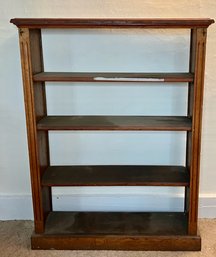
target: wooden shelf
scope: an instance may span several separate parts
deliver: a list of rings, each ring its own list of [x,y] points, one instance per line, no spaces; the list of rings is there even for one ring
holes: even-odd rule
[[[143,18],[135,19],[111,19],[107,18],[105,19],[99,18],[93,19],[79,18],[81,19],[75,18],[70,19],[68,18],[13,18],[10,22],[14,24],[18,27],[37,28],[97,28],[193,28],[202,27],[207,28],[210,24],[214,23],[214,19],[204,18],[198,18],[170,19],[157,18],[151,19],[141,19]]]
[[[139,130],[168,131],[191,131],[191,119],[187,117],[175,116],[47,116],[38,121],[37,128],[39,130],[135,130]]]
[[[64,82],[193,82],[193,73],[110,73],[112,72],[101,73],[71,72],[42,72],[34,75],[33,77],[34,81],[41,81]]]
[[[46,169],[42,178],[42,185],[45,186],[189,186],[189,173],[185,167],[181,166],[131,166],[115,165],[105,166],[98,165],[100,166],[51,166]]]
[[[46,235],[57,234],[96,235],[140,235],[187,235],[187,218],[186,214],[178,212],[177,213],[157,212],[153,213],[127,212],[54,212],[56,211],[50,213],[48,217],[46,222],[45,233]]]
[[[33,234],[31,239],[32,249],[62,249],[73,250],[73,249],[88,250],[163,250],[162,251],[183,250],[189,251],[200,250],[201,246],[201,240],[199,235],[189,236],[187,233],[187,216],[185,213],[165,212],[134,213],[122,212],[50,212],[46,222],[44,234]]]

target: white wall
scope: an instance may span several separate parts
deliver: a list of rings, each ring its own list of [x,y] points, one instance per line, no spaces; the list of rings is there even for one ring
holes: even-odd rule
[[[1,1],[0,34],[0,84],[1,88],[0,111],[1,124],[0,129],[0,219],[15,219],[32,218],[29,171],[23,95],[17,29],[9,22],[10,18],[19,17],[207,17],[214,18],[216,10],[216,1],[167,1],[116,1],[112,0],[108,1],[85,0],[75,1],[9,1]],[[43,35],[45,65],[46,71],[156,71],[188,71],[188,47],[189,39],[187,30],[161,30],[147,31],[135,30],[74,31],[44,30]],[[185,133],[180,132],[72,132],[50,132],[51,156],[51,164],[184,164]],[[146,115],[186,115],[186,103],[187,88],[186,84],[128,84],[83,84],[73,83],[73,88],[68,82],[63,85],[47,83],[48,114],[75,114]],[[165,210],[179,210],[183,208],[182,189],[176,188],[118,188],[92,188],[54,189],[54,205],[55,209],[98,210],[157,210],[161,208]],[[200,217],[216,217],[216,175],[214,171],[214,161],[216,150],[216,89],[214,83],[216,76],[215,70],[216,58],[216,34],[213,25],[209,28],[207,52],[203,125],[202,152],[201,157]],[[156,88],[158,94],[154,94]]]

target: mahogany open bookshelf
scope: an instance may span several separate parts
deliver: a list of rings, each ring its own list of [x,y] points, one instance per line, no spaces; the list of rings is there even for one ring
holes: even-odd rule
[[[197,229],[201,135],[202,107],[203,98],[205,53],[207,28],[215,20],[203,18],[199,19],[25,19],[19,18],[10,20],[19,28],[20,46],[25,104],[30,164],[35,231],[31,237],[32,249],[99,249],[126,250],[201,250],[201,238]],[[190,61],[188,73],[153,73],[83,72],[48,72],[44,71],[41,32],[42,28],[99,29],[107,28],[126,29],[140,28],[138,29],[171,28],[180,29],[185,28],[190,30]],[[142,165],[54,166],[50,165],[48,132],[52,130],[76,130],[163,131],[185,131],[187,135],[186,152],[186,162],[184,166]],[[55,82],[106,82],[107,87],[112,82],[137,82],[141,86],[146,82],[152,83],[152,88],[157,83],[177,83],[184,82],[188,83],[188,111],[187,116],[48,116],[46,106],[45,83],[50,81]],[[185,188],[184,211],[180,212],[76,212],[54,211],[52,207],[52,193],[51,188],[54,186],[170,186],[174,187],[181,186]]]

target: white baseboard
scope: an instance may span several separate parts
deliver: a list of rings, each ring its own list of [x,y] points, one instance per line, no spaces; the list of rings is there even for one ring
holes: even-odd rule
[[[114,194],[111,192],[101,194],[89,193],[80,194],[76,192],[73,194],[54,194],[53,199],[53,205],[55,210],[63,210],[86,211],[179,211],[183,210],[183,197],[180,195],[174,195],[162,194],[158,195],[154,194]],[[33,218],[31,195],[0,195],[0,220],[32,220]],[[199,218],[216,218],[216,194],[200,194],[199,209]]]

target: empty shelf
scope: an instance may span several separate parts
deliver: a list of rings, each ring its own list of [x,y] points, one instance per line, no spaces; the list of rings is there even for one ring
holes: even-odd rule
[[[185,167],[181,166],[135,166],[111,165],[107,166],[101,165],[96,166],[51,166],[46,169],[42,178],[42,185],[47,186],[185,186],[189,185],[189,173]]]
[[[187,234],[188,227],[187,214],[179,212],[153,212],[139,213],[135,212],[131,213],[125,212],[51,212],[46,220],[45,231],[43,234],[33,234],[31,240],[33,249],[62,249],[73,250],[77,249],[84,250],[155,250],[164,250],[168,251],[175,250],[200,250],[201,246],[201,241],[200,236],[195,235],[191,236]]]
[[[69,234],[80,235],[150,235],[186,235],[187,231],[187,218],[186,214],[178,212],[176,213],[162,212],[150,213],[152,212],[143,213],[131,212],[133,213],[123,212],[51,212],[47,219],[45,231],[45,235],[54,234],[52,235],[60,234],[65,235]]]
[[[47,116],[38,121],[37,128],[39,130],[144,130],[167,131],[191,131],[191,119],[187,117],[175,116]]]

